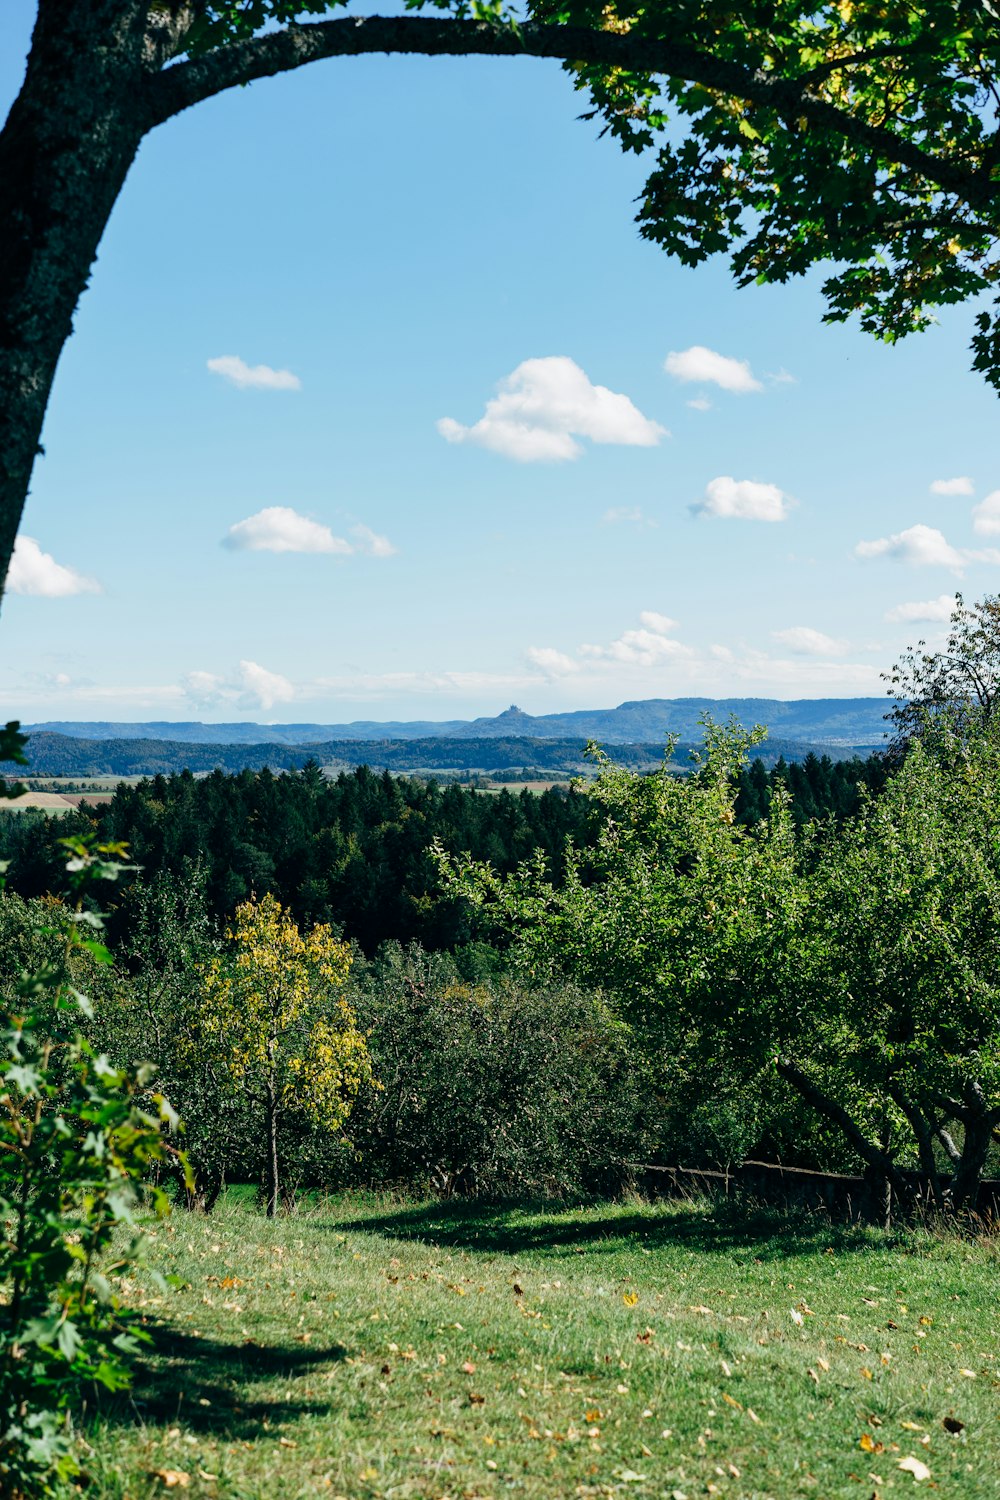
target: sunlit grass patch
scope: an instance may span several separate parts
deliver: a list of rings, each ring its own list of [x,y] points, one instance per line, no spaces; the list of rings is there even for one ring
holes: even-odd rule
[[[320,1204],[292,1218],[267,1221],[248,1202],[230,1199],[209,1219],[176,1215],[156,1239],[162,1264],[187,1284],[146,1306],[155,1341],[129,1402],[90,1425],[88,1472],[97,1493],[122,1499],[182,1490],[191,1495],[400,1497],[587,1496],[853,1497],[922,1484],[956,1496],[994,1496],[1000,1464],[1000,1353],[994,1313],[994,1248],[925,1234],[885,1234],[684,1206],[611,1205],[559,1211],[383,1203],[355,1198]]]

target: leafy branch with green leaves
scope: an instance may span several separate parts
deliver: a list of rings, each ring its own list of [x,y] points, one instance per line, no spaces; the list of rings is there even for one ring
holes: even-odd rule
[[[124,1304],[120,1287],[143,1259],[143,1237],[136,1227],[136,1212],[144,1203],[160,1214],[169,1207],[161,1189],[146,1182],[150,1169],[179,1154],[166,1138],[179,1124],[167,1100],[150,1089],[156,1071],[151,1063],[119,1069],[90,1045],[79,1024],[93,1012],[80,986],[87,969],[112,962],[101,940],[102,919],[91,898],[97,881],[116,879],[127,866],[125,846],[85,837],[64,840],[72,904],[50,903],[51,920],[39,931],[46,955],[16,980],[12,1005],[0,1022],[0,1491],[23,1497],[51,1494],[53,1481],[78,1472],[70,1416],[87,1386],[121,1391],[130,1384],[129,1361],[146,1337]]]

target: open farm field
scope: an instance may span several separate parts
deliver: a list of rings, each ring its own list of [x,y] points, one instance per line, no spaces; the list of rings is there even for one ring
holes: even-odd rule
[[[117,1500],[157,1495],[172,1487],[192,1496],[436,1500],[515,1495],[537,1500],[606,1495],[774,1500],[905,1495],[914,1489],[970,1500],[995,1496],[1000,1458],[1000,1346],[995,1317],[996,1247],[910,1231],[893,1234],[687,1204],[508,1209],[347,1197],[267,1221],[247,1197],[231,1194],[210,1218],[175,1215],[155,1231],[156,1259],[183,1287],[145,1300],[154,1353],[144,1357],[131,1398],[89,1425],[86,1467],[94,1493]]]
[[[93,804],[104,804],[112,801],[113,791],[75,792],[60,793],[62,792],[29,790],[15,798],[5,800],[1,806],[3,811],[20,812],[30,810],[42,810],[49,814],[60,815],[79,807],[82,803]]]

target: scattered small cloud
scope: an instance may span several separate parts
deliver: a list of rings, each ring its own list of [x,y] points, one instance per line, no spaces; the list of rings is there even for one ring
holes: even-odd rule
[[[795,654],[821,657],[843,655],[848,648],[848,643],[841,639],[836,639],[811,627],[796,626],[781,630],[772,631],[772,637]]]
[[[607,661],[644,667],[651,667],[669,658],[691,656],[691,648],[670,637],[669,633],[676,628],[678,622],[654,611],[643,611],[640,615],[641,628],[626,630],[618,639],[605,646],[584,643],[580,648],[581,656],[592,661]]]
[[[450,444],[472,443],[521,462],[562,461],[578,458],[583,450],[577,438],[586,438],[597,444],[654,447],[666,433],[664,428],[644,416],[627,396],[591,382],[583,370],[565,355],[526,360],[499,384],[497,395],[488,401],[484,415],[472,426],[465,426],[449,416],[437,421],[437,430]]]
[[[667,634],[678,627],[679,622],[658,612],[649,610],[640,612],[640,622],[645,628],[663,635]]]
[[[620,524],[628,524],[655,529],[659,523],[646,515],[640,507],[636,506],[626,507],[611,507],[602,515],[602,522],[609,525]]]
[[[798,384],[797,378],[782,367],[782,368],[774,372],[766,372],[766,378],[771,385],[793,385]]]
[[[5,587],[11,593],[52,598],[67,597],[83,593],[95,593],[103,591],[97,581],[81,574],[71,567],[57,562],[52,555],[43,551],[36,539],[20,534],[15,542]]]
[[[579,670],[579,664],[570,657],[554,648],[546,647],[529,647],[524,654],[528,662],[548,677],[559,677],[573,674]]]
[[[972,511],[974,531],[979,535],[994,536],[1000,534],[1000,490],[995,490],[986,496]]]
[[[230,679],[202,670],[191,671],[183,680],[182,687],[186,696],[201,707],[216,707],[222,705],[231,705],[242,711],[268,711],[278,704],[292,701],[297,696],[293,684],[283,675],[273,672],[253,661],[244,659],[239,662],[237,672]]]
[[[686,405],[690,408],[702,412],[708,411],[713,409],[713,403],[705,397],[698,397],[687,400]]]
[[[273,390],[301,390],[301,381],[295,374],[286,369],[277,370],[265,364],[250,366],[237,355],[225,355],[209,359],[206,364],[209,371],[219,375],[233,385],[240,389]]]
[[[884,617],[889,623],[940,623],[949,621],[956,605],[955,595],[944,593],[932,600],[904,602],[886,611]]]
[[[943,566],[960,573],[966,561],[971,560],[971,554],[961,552],[949,544],[940,530],[921,524],[917,524],[899,533],[869,541],[860,541],[855,548],[855,555],[863,559],[881,557],[915,566]]]
[[[529,663],[550,678],[589,674],[609,663],[644,668],[648,668],[669,659],[686,659],[693,655],[691,649],[669,635],[677,628],[678,622],[657,611],[646,610],[639,613],[640,628],[624,631],[620,637],[606,645],[584,643],[579,648],[578,655],[574,657],[551,647],[529,647],[524,655]]]
[[[730,392],[738,394],[758,392],[763,389],[761,382],[754,376],[749,362],[722,355],[704,346],[696,345],[684,351],[668,353],[664,366],[668,374],[681,381],[688,383],[710,383]]]
[[[355,549],[345,539],[335,536],[327,526],[312,520],[285,506],[270,506],[231,526],[221,544],[231,550],[310,553],[349,554]]]
[[[779,522],[787,519],[792,500],[777,485],[749,480],[737,480],[730,476],[720,476],[707,483],[705,497],[691,506],[693,514],[721,518],[771,522]]]
[[[397,554],[398,550],[386,536],[377,533],[366,525],[359,523],[351,526],[351,534],[355,539],[355,546],[358,551],[376,558],[386,558]]]
[[[974,485],[972,479],[966,476],[953,477],[955,478],[934,480],[929,487],[930,493],[940,496],[971,496],[974,492]]]

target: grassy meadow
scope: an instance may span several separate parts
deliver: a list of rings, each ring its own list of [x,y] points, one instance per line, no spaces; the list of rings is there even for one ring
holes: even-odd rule
[[[971,1500],[996,1496],[1000,1483],[1000,1355],[995,1298],[999,1254],[995,1245],[913,1231],[890,1233],[746,1213],[729,1206],[630,1203],[560,1210],[407,1203],[355,1196],[310,1204],[294,1216],[267,1221],[248,1196],[236,1193],[208,1219],[178,1212],[153,1229],[153,1261],[182,1284],[164,1294],[127,1283],[127,1300],[142,1303],[152,1341],[129,1396],[84,1417],[86,1492],[123,1500],[167,1493],[259,1500],[325,1495],[361,1500],[465,1500],[512,1495],[538,1500],[564,1496],[723,1497],[738,1500],[883,1496],[919,1490]]]

